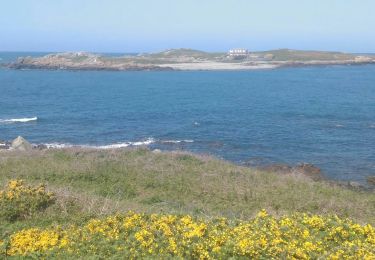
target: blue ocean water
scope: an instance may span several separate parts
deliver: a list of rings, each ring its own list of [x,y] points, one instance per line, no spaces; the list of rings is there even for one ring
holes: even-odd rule
[[[295,164],[301,162],[313,163],[322,169],[325,175],[333,179],[364,181],[367,175],[375,175],[375,65],[345,66],[290,68],[273,70],[239,71],[154,72],[58,71],[0,69],[0,139],[10,140],[20,135],[34,143],[106,146],[116,144],[120,146],[146,144],[152,148],[171,149],[182,149],[194,152],[211,154],[241,164],[246,163],[252,165],[278,163]],[[0,53],[3,62],[11,60],[20,54],[10,53]],[[38,120],[19,120],[10,119],[34,118]]]

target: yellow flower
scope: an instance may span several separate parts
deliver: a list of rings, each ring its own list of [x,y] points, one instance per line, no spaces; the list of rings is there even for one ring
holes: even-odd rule
[[[264,209],[262,209],[257,215],[257,217],[262,218],[264,218],[268,216],[268,214],[266,210]]]
[[[149,215],[130,212],[124,215],[109,216],[103,219],[91,219],[87,224],[80,227],[69,227],[64,229],[60,227],[53,227],[45,229],[32,228],[19,231],[9,237],[9,249],[7,253],[12,256],[26,256],[39,255],[44,257],[55,256],[87,257],[102,254],[109,256],[114,252],[128,253],[127,258],[133,259],[144,258],[165,258],[178,257],[192,259],[215,259],[238,258],[263,259],[313,259],[319,257],[330,259],[375,259],[375,229],[370,225],[362,226],[351,221],[333,216],[323,216],[303,214],[295,214],[282,217],[278,219],[268,215],[264,210],[256,218],[246,221],[235,221],[225,219],[213,220],[206,220],[198,219],[188,215],[182,216],[153,214]]]

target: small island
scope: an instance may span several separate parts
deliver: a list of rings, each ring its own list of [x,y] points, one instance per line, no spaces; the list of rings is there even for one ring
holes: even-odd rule
[[[245,49],[233,49],[226,52],[218,52],[214,53],[190,49],[173,49],[155,53],[143,53],[135,55],[113,56],[83,52],[52,53],[41,57],[20,57],[14,62],[4,65],[12,69],[40,69],[63,70],[99,70],[122,71],[153,71],[176,70],[239,70],[272,69],[286,67],[309,66],[351,65],[375,64],[375,55],[369,54],[364,55],[336,52],[312,51],[307,51],[284,49],[275,50],[260,52],[251,52]]]

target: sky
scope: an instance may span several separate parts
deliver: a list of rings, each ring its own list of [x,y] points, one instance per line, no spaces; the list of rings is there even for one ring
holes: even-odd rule
[[[328,50],[363,53],[375,52],[375,0],[131,0],[0,0],[0,51],[82,51],[127,53],[136,52],[154,52],[174,48],[190,48],[208,51],[225,51],[231,48],[245,48],[256,51],[284,48],[310,50]]]

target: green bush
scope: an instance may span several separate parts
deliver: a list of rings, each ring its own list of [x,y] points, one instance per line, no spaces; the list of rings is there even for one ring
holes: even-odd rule
[[[14,221],[27,218],[31,216],[37,212],[42,211],[55,202],[55,198],[54,194],[45,190],[45,186],[41,185],[34,187],[29,186],[24,184],[23,180],[11,180],[7,185],[4,190],[0,190],[0,218],[9,221]]]

